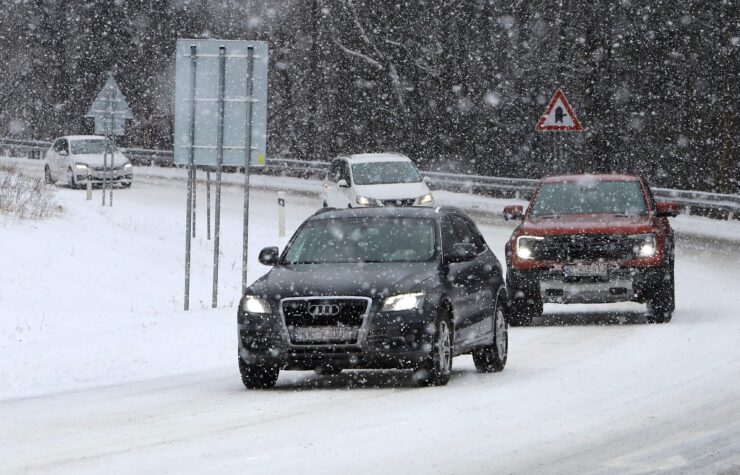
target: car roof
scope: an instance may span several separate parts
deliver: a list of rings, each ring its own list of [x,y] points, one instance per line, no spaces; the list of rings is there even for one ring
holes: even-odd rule
[[[105,136],[95,135],[70,135],[66,136],[62,136],[57,139],[61,138],[69,140],[105,140]],[[55,141],[57,140],[56,138]]]
[[[347,155],[342,155],[338,157],[347,160],[350,164],[359,163],[388,162],[411,162],[411,160],[403,154],[394,152],[385,152],[383,153],[367,153]]]
[[[383,207],[351,208],[337,209],[331,208],[321,209],[308,219],[313,220],[353,218],[385,217],[404,218],[426,218],[439,219],[443,214],[451,212],[458,213],[467,216],[464,212],[456,208],[447,206],[441,206],[433,208],[429,207]]]
[[[560,183],[569,182],[592,181],[602,182],[631,181],[639,181],[638,177],[633,175],[615,174],[580,174],[576,175],[563,175],[546,177],[542,179],[542,183]]]

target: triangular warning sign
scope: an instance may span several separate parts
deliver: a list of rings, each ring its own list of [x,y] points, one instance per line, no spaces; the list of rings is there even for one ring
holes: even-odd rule
[[[86,117],[91,118],[104,118],[111,117],[115,120],[133,119],[133,114],[124,96],[111,73],[108,73],[108,77],[105,84],[96,97]]]
[[[558,89],[549,104],[546,110],[539,120],[536,126],[536,131],[582,131],[582,127],[569,103],[561,89]]]

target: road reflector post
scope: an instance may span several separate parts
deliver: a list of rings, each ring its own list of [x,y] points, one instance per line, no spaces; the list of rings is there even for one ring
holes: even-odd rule
[[[278,191],[278,217],[279,233],[279,237],[285,237],[285,191]]]
[[[91,202],[92,198],[92,181],[91,176],[88,175],[86,185],[86,200]]]

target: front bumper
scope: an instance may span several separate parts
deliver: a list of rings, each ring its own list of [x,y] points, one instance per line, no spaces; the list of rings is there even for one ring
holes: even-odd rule
[[[607,278],[566,278],[562,268],[522,270],[511,269],[507,270],[507,283],[513,299],[537,296],[545,303],[610,303],[632,301],[644,303],[660,285],[664,276],[663,268],[658,267],[619,267],[613,266],[609,268]]]
[[[378,369],[385,368],[415,368],[428,357],[431,351],[434,330],[434,326],[422,311],[407,311],[383,313],[377,312],[370,312],[356,343],[350,344],[298,344],[290,341],[287,328],[279,315],[251,315],[240,311],[238,327],[239,353],[242,360],[249,364],[262,364],[278,366],[282,369],[309,370],[321,366],[328,365],[344,368]]]
[[[112,183],[130,184],[133,179],[133,170],[121,167],[121,168],[111,170],[79,169],[76,170],[76,182],[79,184],[85,184],[89,181],[93,184],[101,184],[105,182]]]

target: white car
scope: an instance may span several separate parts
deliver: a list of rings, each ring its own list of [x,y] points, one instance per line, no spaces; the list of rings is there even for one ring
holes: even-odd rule
[[[423,179],[418,170],[410,159],[402,154],[392,153],[370,153],[340,156],[331,161],[329,170],[323,184],[322,197],[324,207],[341,208],[380,206],[434,206],[434,200],[427,183],[427,179]]]
[[[94,184],[102,184],[104,179],[110,183],[116,183],[126,187],[130,187],[133,179],[133,167],[123,153],[110,141],[103,136],[85,135],[78,136],[67,136],[56,139],[46,153],[45,158],[45,178],[47,183],[55,183],[60,181],[67,184],[71,188],[83,187],[89,180]],[[106,147],[109,147],[106,159],[105,157]]]

